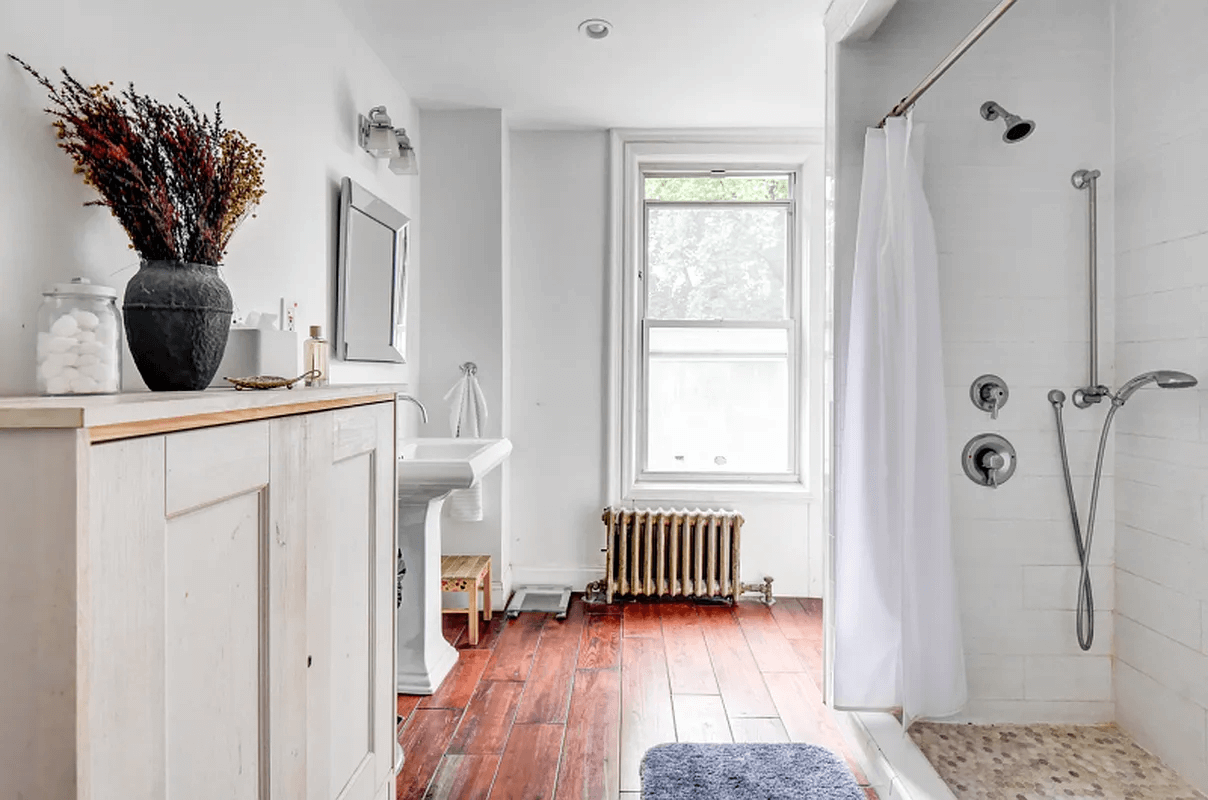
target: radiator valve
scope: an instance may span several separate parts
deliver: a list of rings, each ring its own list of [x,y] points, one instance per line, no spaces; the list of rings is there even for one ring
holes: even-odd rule
[[[757,592],[763,595],[762,601],[766,606],[771,607],[775,602],[772,590],[773,578],[770,576],[765,576],[762,583],[747,583],[741,584],[741,593],[746,593]]]

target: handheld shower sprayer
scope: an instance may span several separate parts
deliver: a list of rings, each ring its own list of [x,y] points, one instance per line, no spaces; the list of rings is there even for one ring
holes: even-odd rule
[[[1085,529],[1080,524],[1072,483],[1063,419],[1063,407],[1067,396],[1059,389],[1052,389],[1047,396],[1054,409],[1064,479],[1077,552],[1081,569],[1078,587],[1076,630],[1079,644],[1083,650],[1089,650],[1094,640],[1094,604],[1089,572],[1090,552],[1107,441],[1113,419],[1116,413],[1138,389],[1153,382],[1160,388],[1190,388],[1197,385],[1197,378],[1186,373],[1172,370],[1158,370],[1141,374],[1128,381],[1113,395],[1103,390],[1112,401],[1104,421],[1099,444]],[[1088,407],[1079,403],[1076,390],[1074,403],[1080,408]]]

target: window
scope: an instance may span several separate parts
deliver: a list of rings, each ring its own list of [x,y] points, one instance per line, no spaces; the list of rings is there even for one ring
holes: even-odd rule
[[[798,471],[794,444],[796,401],[793,360],[796,323],[793,305],[793,173],[740,173],[715,169],[698,173],[644,171],[642,175],[643,263],[637,283],[642,294],[640,428],[638,441],[641,479],[665,481],[685,480],[795,479]]]
[[[808,229],[822,230],[822,151],[817,140],[775,140],[756,131],[722,144],[693,134],[625,132],[613,133],[613,233],[609,440],[609,495],[620,501],[675,503],[725,502],[736,493],[808,498],[821,491],[822,431],[819,414],[823,382],[823,272],[802,267],[811,251],[821,265],[822,235],[807,236]]]

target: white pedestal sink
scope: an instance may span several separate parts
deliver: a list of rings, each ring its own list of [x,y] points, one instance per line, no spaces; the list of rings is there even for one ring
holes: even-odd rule
[[[457,652],[445,639],[442,632],[440,578],[441,540],[441,513],[445,497],[454,489],[469,488],[506,459],[513,447],[508,439],[421,438],[402,441],[396,466],[398,489],[397,541],[406,562],[407,573],[403,580],[403,603],[397,614],[396,685],[400,694],[433,694],[458,659]],[[502,565],[493,565],[497,575]]]

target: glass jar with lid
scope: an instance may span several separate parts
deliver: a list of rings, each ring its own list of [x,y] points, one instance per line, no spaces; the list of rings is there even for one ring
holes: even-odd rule
[[[117,303],[117,289],[92,284],[87,278],[74,278],[68,283],[54,284],[45,291],[37,320],[37,386],[40,394],[57,395],[118,393],[121,387],[122,325]]]

